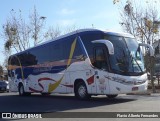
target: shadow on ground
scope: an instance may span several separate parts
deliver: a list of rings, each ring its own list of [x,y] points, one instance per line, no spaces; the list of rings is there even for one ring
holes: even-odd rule
[[[51,112],[64,111],[78,109],[93,108],[101,106],[104,106],[118,104],[124,103],[132,101],[135,101],[136,99],[125,98],[122,96],[118,96],[117,98],[111,99],[110,99],[105,96],[92,97],[90,100],[85,101],[76,99],[74,96],[68,95],[60,95],[62,94],[57,95],[43,96],[39,94],[33,94],[30,96],[21,97],[15,94],[13,95],[14,94],[1,95],[0,93],[0,112]]]

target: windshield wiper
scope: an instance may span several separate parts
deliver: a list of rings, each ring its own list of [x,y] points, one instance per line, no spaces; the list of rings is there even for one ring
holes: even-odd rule
[[[139,68],[142,73],[143,71],[141,67],[138,63],[137,61],[132,55],[127,45],[127,48],[129,52],[129,54],[131,58],[131,62],[133,70],[134,73],[134,67],[132,63],[133,59],[135,61]],[[137,48],[137,50],[138,50],[138,49]],[[136,52],[137,52],[137,51],[136,50]]]
[[[134,60],[140,69],[142,73],[143,71],[141,67],[138,63],[136,59],[131,55],[132,57],[132,61],[134,58]]]
[[[137,61],[132,55],[127,45],[127,48],[129,52],[129,54],[131,58],[131,62],[133,70],[134,72],[134,67],[132,63],[133,59],[135,61],[139,68],[142,73],[143,71],[141,67],[138,63]]]

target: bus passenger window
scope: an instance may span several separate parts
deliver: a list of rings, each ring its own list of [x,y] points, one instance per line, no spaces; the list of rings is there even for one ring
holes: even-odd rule
[[[105,69],[106,71],[107,67],[107,63],[104,49],[102,48],[96,48],[95,51],[95,63],[93,65],[98,68],[101,69]]]

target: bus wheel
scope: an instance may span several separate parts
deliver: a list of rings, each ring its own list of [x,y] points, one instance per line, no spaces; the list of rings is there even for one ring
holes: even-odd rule
[[[19,93],[20,96],[24,96],[25,95],[24,88],[23,84],[20,84],[18,89]]]
[[[114,94],[116,95],[105,95],[109,98],[114,98],[118,96],[118,94]]]
[[[84,82],[81,82],[77,84],[75,88],[75,95],[78,99],[85,100],[90,98],[90,95],[88,94],[86,86]]]

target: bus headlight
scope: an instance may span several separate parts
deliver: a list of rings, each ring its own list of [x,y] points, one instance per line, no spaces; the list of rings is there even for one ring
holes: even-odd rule
[[[136,80],[138,81],[134,81],[134,85],[138,85],[142,84],[146,82],[146,80]]]

